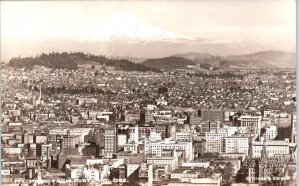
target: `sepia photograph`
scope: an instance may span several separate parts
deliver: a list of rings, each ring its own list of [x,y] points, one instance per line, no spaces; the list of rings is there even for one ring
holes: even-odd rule
[[[173,0],[83,1],[4,1],[0,1],[1,83],[1,185],[6,186],[194,186],[297,186],[297,170],[296,51],[296,0]]]

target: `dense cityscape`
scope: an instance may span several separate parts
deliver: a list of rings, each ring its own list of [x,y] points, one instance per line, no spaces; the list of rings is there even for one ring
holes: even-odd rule
[[[296,0],[258,1],[249,0],[153,1],[95,1],[91,0],[77,1],[5,1],[0,1],[0,22],[1,124],[1,185],[6,186],[297,186],[297,145],[296,46]]]
[[[115,69],[101,64],[85,64],[76,69],[54,69],[36,65],[31,69],[5,66],[1,71],[2,117],[1,137],[2,147],[2,184],[11,186],[20,185],[73,185],[129,185],[161,185],[178,186],[191,184],[216,186],[227,185],[295,185],[296,175],[296,74],[295,70],[229,69],[212,70],[187,68],[165,70],[161,72],[145,71],[127,71]]]

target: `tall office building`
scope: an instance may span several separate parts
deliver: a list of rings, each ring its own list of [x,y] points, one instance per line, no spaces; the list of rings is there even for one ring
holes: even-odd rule
[[[239,119],[240,121],[240,125],[243,127],[247,127],[248,130],[252,137],[253,136],[256,134],[256,136],[260,135],[261,124],[262,116],[243,115],[242,116],[241,115]]]
[[[241,153],[248,154],[249,146],[249,137],[247,136],[237,135],[233,135],[233,136],[225,138],[225,152],[228,153]]]
[[[227,133],[225,132],[205,132],[206,147],[206,152],[217,153],[221,154],[225,152],[225,138]]]
[[[142,111],[140,114],[140,123],[143,124],[148,124],[152,121],[154,121],[154,115],[152,114],[148,111]]]
[[[223,121],[224,119],[224,111],[220,110],[201,110],[199,114],[203,121]]]
[[[110,128],[106,128],[104,134],[104,155],[107,157],[112,157],[112,154],[116,152],[117,148],[117,139],[116,128],[114,127]]]

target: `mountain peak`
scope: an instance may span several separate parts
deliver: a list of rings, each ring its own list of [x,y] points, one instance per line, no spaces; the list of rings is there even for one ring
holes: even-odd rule
[[[117,41],[141,41],[145,42],[150,41],[182,41],[180,40],[190,41],[194,40],[193,38],[180,34],[173,32],[151,25],[140,20],[134,16],[129,14],[125,12],[121,12],[109,20],[102,26],[92,31],[89,31],[84,34],[79,34],[73,39],[78,39],[82,41],[98,42],[100,41],[104,42]]]

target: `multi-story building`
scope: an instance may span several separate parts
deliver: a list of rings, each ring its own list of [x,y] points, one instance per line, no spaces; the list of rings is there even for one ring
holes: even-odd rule
[[[130,126],[129,129],[129,139],[128,141],[129,143],[133,141],[136,143],[138,143],[139,139],[139,129],[138,125],[134,125],[136,126]]]
[[[204,154],[206,152],[205,148],[206,144],[205,146],[205,140],[203,139],[193,139],[193,145],[195,154]]]
[[[118,140],[118,147],[120,147],[124,146],[127,142],[127,134],[118,134],[117,138],[118,138],[117,142]]]
[[[104,155],[106,155],[108,157],[112,157],[112,155],[115,151],[116,153],[117,147],[117,141],[116,130],[113,126],[112,128],[106,128],[104,134]]]
[[[144,126],[140,126],[138,127],[138,131],[139,139],[144,138],[149,138],[150,134],[150,133],[155,131],[155,127],[154,126],[146,125]]]
[[[33,143],[34,139],[33,135],[31,134],[29,134],[25,133],[24,135],[23,133],[22,142],[25,144]]]
[[[137,153],[138,151],[138,144],[132,141],[133,142],[128,143],[124,145],[124,152]]]
[[[80,142],[79,137],[80,136],[72,136],[66,135],[68,136],[64,136],[61,143],[62,143],[62,148],[75,148],[78,143]]]
[[[149,157],[151,158],[147,158],[147,164],[150,164],[155,166],[156,164],[156,166],[164,168],[164,167],[168,167],[168,170],[173,170],[178,167],[178,158],[176,157]]]
[[[154,121],[154,115],[148,111],[144,111],[140,113],[140,123],[143,124],[148,124],[152,121]]]
[[[153,165],[145,163],[142,163],[138,172],[138,177],[143,179],[147,179],[147,185],[152,185],[153,183]]]
[[[201,123],[202,119],[201,117],[189,117],[189,124],[194,125],[199,125]]]
[[[270,116],[272,113],[272,111],[268,109],[262,109],[261,112],[262,117],[265,118],[271,117]]]
[[[205,146],[206,152],[218,153],[221,154],[225,152],[225,138],[227,133],[225,132],[205,132],[206,148]]]
[[[36,155],[39,157],[47,157],[45,158],[49,159],[51,155],[52,155],[54,150],[53,151],[52,144],[45,144],[39,143],[37,144],[36,145]]]
[[[54,135],[52,136],[59,135],[67,135],[76,136],[80,136],[79,140],[81,141],[79,142],[84,142],[84,137],[89,134],[89,133],[91,129],[89,128],[56,128],[54,129],[50,129],[49,131],[49,135]]]
[[[291,140],[292,134],[292,128],[290,127],[277,127],[277,132],[278,140],[285,140],[287,138]]]
[[[161,158],[162,154],[162,150],[181,150],[184,152],[183,155],[185,157],[181,157],[189,161],[193,160],[194,156],[192,142],[178,142],[166,140],[164,141],[154,142],[150,142],[146,144],[145,145],[145,153],[146,155],[151,154]]]
[[[290,114],[283,113],[279,114],[274,115],[274,117],[272,119],[274,120],[271,120],[275,123],[273,124],[279,127],[290,127],[292,123],[292,115]]]
[[[214,121],[202,121],[198,126],[198,132],[203,133],[212,131],[217,129],[218,125],[218,123]]]
[[[95,182],[99,182],[100,180],[100,170],[93,167],[89,168],[84,168],[82,173],[84,178],[88,180],[95,181]]]
[[[228,153],[241,153],[248,154],[249,146],[249,137],[244,135],[233,135],[233,136],[225,138],[225,152]]]
[[[91,145],[87,145],[82,148],[82,155],[85,156],[93,156],[97,157],[99,154],[99,147],[98,145],[90,144]]]
[[[239,117],[240,121],[242,127],[247,127],[248,130],[251,135],[251,136],[258,135],[260,134],[261,124],[262,116],[243,115]]]
[[[190,132],[178,132],[177,131],[175,140],[178,141],[192,141],[192,133]]]
[[[46,143],[48,139],[48,135],[46,134],[33,134],[33,142],[36,143]]]
[[[224,119],[224,111],[220,110],[201,110],[200,114],[200,118],[201,117],[203,121],[223,121]]]
[[[272,140],[276,137],[277,137],[278,133],[277,130],[277,126],[271,126],[267,128],[266,129],[266,139],[267,141]]]
[[[289,154],[289,139],[287,139],[283,141],[281,140],[275,140],[267,141],[265,142],[266,148],[266,153],[268,157],[272,157],[276,154],[282,154],[280,155]],[[253,141],[252,143],[252,147],[253,153],[252,151],[253,157],[260,157],[261,155],[261,150],[262,152],[264,142],[262,141]]]

